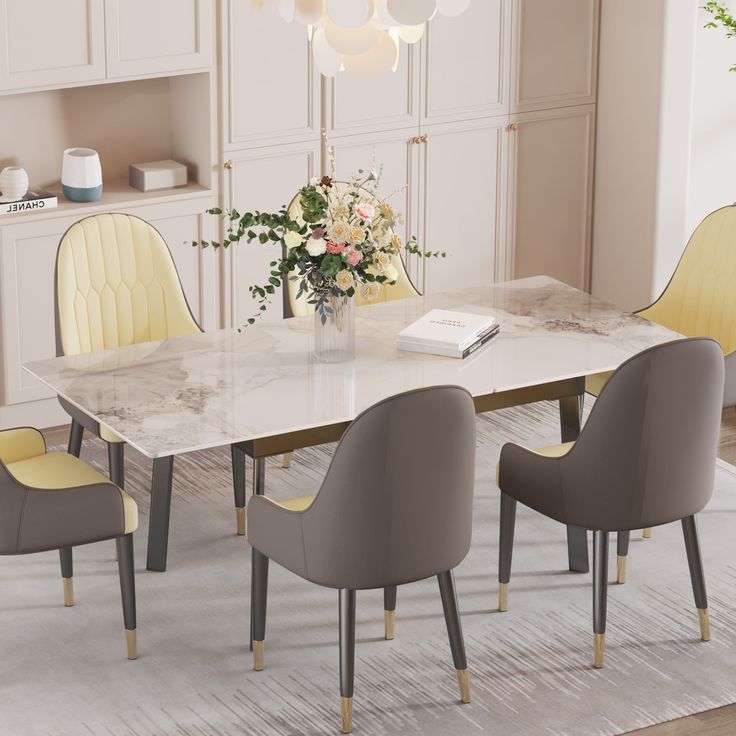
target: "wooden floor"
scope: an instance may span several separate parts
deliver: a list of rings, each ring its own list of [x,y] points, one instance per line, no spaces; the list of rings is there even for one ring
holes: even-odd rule
[[[736,704],[728,706],[639,730],[631,733],[640,736],[734,736],[736,732]],[[721,437],[718,456],[726,461],[736,465],[736,411],[729,409],[723,415]],[[60,444],[66,441],[68,434],[68,427],[59,427],[43,431],[48,444]]]

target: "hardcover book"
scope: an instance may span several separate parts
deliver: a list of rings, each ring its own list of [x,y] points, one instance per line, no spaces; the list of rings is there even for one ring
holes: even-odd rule
[[[57,207],[58,203],[58,198],[45,190],[37,189],[29,189],[26,195],[20,200],[0,203],[0,215],[19,213],[23,213],[35,210],[48,209]]]

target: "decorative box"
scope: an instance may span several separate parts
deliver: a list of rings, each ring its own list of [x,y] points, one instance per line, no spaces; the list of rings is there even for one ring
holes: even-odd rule
[[[187,167],[183,164],[173,160],[161,160],[152,162],[133,164],[129,165],[129,182],[130,186],[144,192],[183,186],[187,185]]]

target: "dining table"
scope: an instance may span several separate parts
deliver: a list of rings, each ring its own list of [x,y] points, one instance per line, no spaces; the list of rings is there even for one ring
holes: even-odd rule
[[[57,394],[153,461],[147,557],[148,570],[166,571],[174,456],[229,445],[232,449],[235,492],[245,498],[246,456],[253,458],[253,493],[266,493],[266,458],[298,449],[337,441],[355,416],[377,402],[400,392],[433,385],[460,385],[471,393],[478,413],[548,400],[559,402],[561,442],[575,441],[580,431],[585,376],[613,370],[640,351],[682,336],[545,275],[367,305],[356,309],[356,356],[346,363],[320,363],[314,354],[314,315],[258,323],[242,328],[233,328],[30,362],[23,367]],[[398,350],[397,334],[433,308],[494,316],[501,328],[496,338],[464,359]],[[571,571],[588,572],[587,530],[567,527],[568,566]]]

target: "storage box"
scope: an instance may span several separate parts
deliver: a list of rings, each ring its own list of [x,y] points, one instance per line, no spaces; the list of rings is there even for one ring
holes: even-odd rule
[[[177,187],[187,185],[187,166],[173,160],[162,160],[129,165],[129,182],[130,186],[144,192]]]

